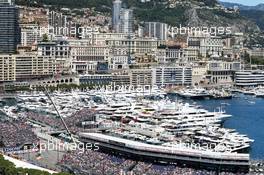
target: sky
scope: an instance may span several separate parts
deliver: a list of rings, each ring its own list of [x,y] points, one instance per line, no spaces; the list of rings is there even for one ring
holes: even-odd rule
[[[262,3],[264,3],[264,0],[223,0],[221,1],[228,2],[239,3],[245,5],[253,5],[251,6],[256,5]]]

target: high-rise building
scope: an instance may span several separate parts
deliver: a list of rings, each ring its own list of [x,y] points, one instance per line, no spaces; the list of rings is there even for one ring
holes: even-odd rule
[[[51,28],[49,32],[50,32],[56,35],[61,35],[65,36],[69,35],[68,26],[69,25],[68,20],[66,15],[64,15],[61,13],[53,11],[49,11],[48,13],[49,19],[48,18],[49,22],[49,27]]]
[[[168,24],[164,23],[156,22],[146,22],[144,26],[144,35],[148,37],[154,37],[161,40],[167,40],[168,36]]]
[[[20,42],[20,36],[21,34],[19,26],[19,13],[18,8],[14,6],[11,0],[0,0],[0,54],[8,54],[16,52],[17,46]]]
[[[134,23],[132,22],[134,22],[133,15],[133,10],[129,9],[121,9],[120,16],[120,28],[119,32],[122,33],[133,33],[133,27]]]
[[[112,29],[116,32],[118,32],[120,23],[120,14],[122,5],[122,1],[120,0],[114,0],[113,4],[112,15]]]

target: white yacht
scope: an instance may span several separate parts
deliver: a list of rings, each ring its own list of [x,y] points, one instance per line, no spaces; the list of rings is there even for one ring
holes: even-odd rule
[[[178,95],[179,95],[185,98],[195,99],[206,98],[211,97],[211,96],[208,91],[202,88],[196,88],[192,89],[187,89],[179,91]]]

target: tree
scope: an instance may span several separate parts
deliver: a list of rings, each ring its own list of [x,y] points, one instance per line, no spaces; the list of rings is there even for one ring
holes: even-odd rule
[[[42,41],[44,42],[48,42],[49,41],[48,36],[47,34],[43,34],[42,37]]]

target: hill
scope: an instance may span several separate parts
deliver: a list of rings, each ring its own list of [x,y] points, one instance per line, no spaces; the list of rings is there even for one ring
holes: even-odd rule
[[[123,0],[125,6],[134,9],[136,19],[140,21],[153,21],[164,22],[174,26],[194,26],[205,27],[210,26],[217,27],[221,26],[222,27],[232,27],[234,32],[253,32],[259,29],[255,24],[255,23],[251,21],[237,13],[228,12],[224,11],[216,0],[152,0],[149,2],[142,3],[140,0]],[[108,13],[106,14],[110,16],[112,5],[112,0],[16,0],[16,4],[25,5],[37,6],[50,5],[59,9],[63,7],[74,8],[92,8],[94,7],[96,11]]]
[[[246,17],[251,20],[255,22],[260,28],[263,32],[264,30],[264,11],[256,10],[241,10],[241,12],[240,12],[242,16]]]
[[[260,29],[264,31],[264,4],[260,4],[255,6],[246,6],[241,4],[235,3],[224,2],[220,2],[222,5],[228,8],[234,8],[232,7],[237,6],[240,10],[240,12],[241,16],[245,17],[256,23],[260,28]]]
[[[228,8],[234,8],[232,7],[236,6],[241,10],[251,10],[264,11],[264,2],[263,4],[259,4],[255,6],[248,6],[241,4],[237,3],[223,2],[219,1],[219,3]]]

